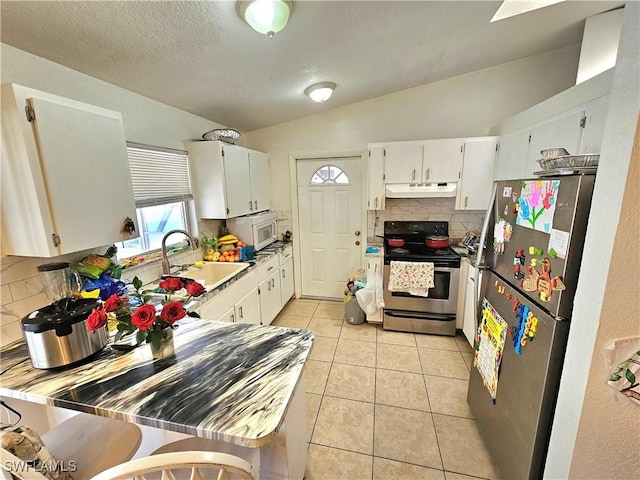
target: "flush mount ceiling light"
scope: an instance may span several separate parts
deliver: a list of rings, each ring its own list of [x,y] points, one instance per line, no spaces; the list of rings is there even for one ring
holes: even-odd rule
[[[286,0],[242,0],[237,2],[237,11],[240,17],[250,25],[253,29],[262,34],[266,34],[271,38],[285,27],[293,8],[293,2]]]
[[[336,87],[336,84],[332,82],[323,82],[312,85],[305,89],[304,93],[310,97],[314,101],[318,103],[323,103],[329,99],[332,95],[333,91]]]

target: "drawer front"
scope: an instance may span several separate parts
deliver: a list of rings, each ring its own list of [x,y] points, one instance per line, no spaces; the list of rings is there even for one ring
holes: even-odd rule
[[[258,282],[261,282],[278,270],[279,264],[278,256],[274,256],[274,257],[264,264],[258,268]]]
[[[279,257],[279,265],[282,266],[288,261],[292,259],[292,245],[288,245],[280,252]]]

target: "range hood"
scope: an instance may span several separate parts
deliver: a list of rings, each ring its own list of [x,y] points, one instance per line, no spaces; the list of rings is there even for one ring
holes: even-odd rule
[[[436,183],[432,184],[387,184],[385,187],[385,196],[388,198],[421,198],[444,197],[455,197],[457,185],[456,183]]]

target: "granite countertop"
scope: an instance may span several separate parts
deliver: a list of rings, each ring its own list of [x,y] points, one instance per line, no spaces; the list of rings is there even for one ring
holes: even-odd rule
[[[0,349],[1,380],[0,395],[84,412],[216,440],[252,447],[259,447],[271,441],[281,426],[313,344],[313,334],[305,330],[203,320],[188,320],[174,331],[175,357],[153,361],[149,345],[145,344],[125,354],[117,354],[108,346],[89,363],[57,371],[40,370],[32,367],[25,342],[20,340]]]
[[[245,263],[250,263],[250,266],[236,275],[225,283],[206,293],[188,302],[185,306],[187,310],[191,311],[199,305],[209,300],[224,290],[249,273],[270,260],[284,250],[288,246],[293,244],[290,242],[275,241],[274,243],[255,253],[255,259]],[[189,270],[196,270],[198,267],[193,267]],[[158,283],[158,280],[150,283]]]

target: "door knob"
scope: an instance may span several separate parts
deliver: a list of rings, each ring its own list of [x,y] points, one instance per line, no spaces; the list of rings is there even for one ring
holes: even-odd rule
[[[355,236],[360,236],[361,232],[358,230],[357,230],[354,232]]]
[[[360,241],[356,241],[355,244],[357,246],[361,245],[360,244]]]

